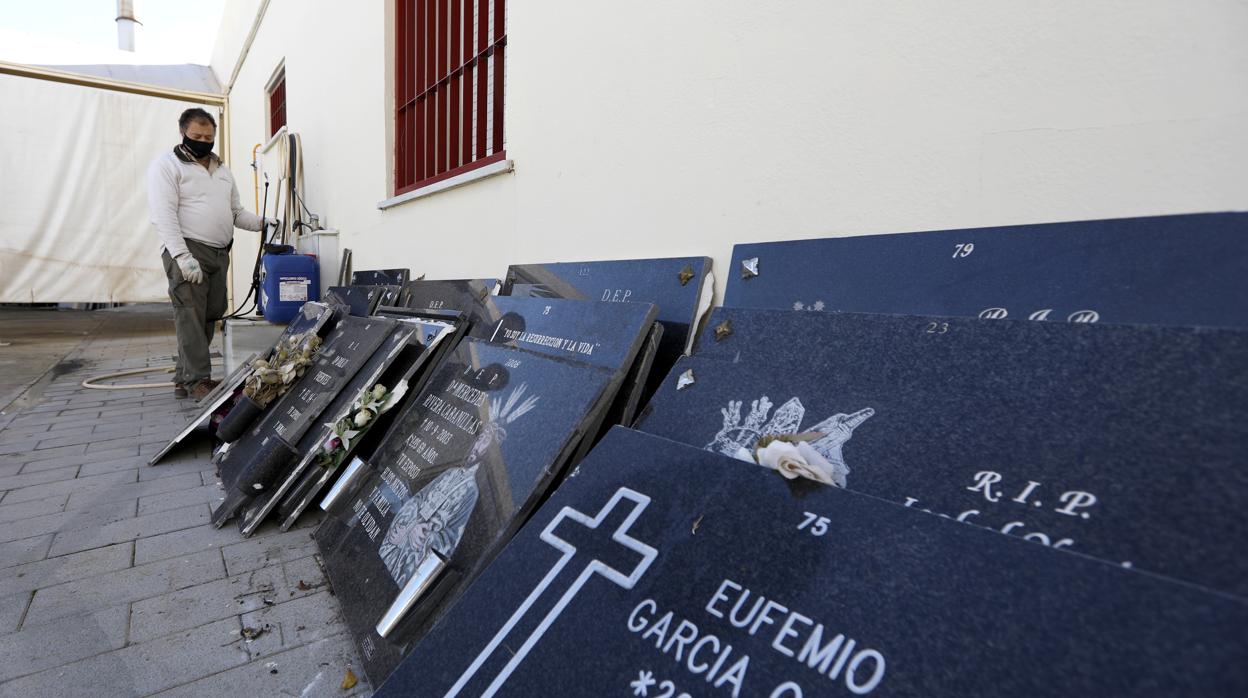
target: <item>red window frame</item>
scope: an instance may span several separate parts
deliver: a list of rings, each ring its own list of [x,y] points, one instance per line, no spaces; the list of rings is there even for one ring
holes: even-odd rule
[[[505,159],[504,112],[505,0],[395,0],[395,196]]]
[[[270,138],[286,125],[286,91],[284,69],[268,91]]]

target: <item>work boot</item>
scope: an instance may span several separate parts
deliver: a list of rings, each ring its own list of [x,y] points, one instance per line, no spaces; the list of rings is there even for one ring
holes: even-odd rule
[[[214,390],[219,383],[218,381],[209,378],[198,381],[190,391],[190,396],[197,401],[201,400]]]
[[[184,384],[176,383],[174,386],[174,395],[175,399],[186,399],[189,395],[188,389]]]

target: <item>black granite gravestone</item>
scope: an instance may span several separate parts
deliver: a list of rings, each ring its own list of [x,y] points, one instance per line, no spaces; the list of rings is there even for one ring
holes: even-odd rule
[[[1093,696],[1098,695],[1241,696],[1248,692],[1248,608],[1243,603],[1181,584],[933,517],[874,498],[804,480],[784,480],[778,473],[619,427],[608,435],[375,694],[379,698],[403,696],[775,696]]]
[[[367,270],[352,271],[350,285],[354,286],[361,285],[373,285],[386,286],[395,285],[402,286],[410,280],[410,270],[406,268],[397,268],[395,269]]]
[[[254,353],[247,357],[228,375],[199,403],[197,411],[183,429],[179,432],[159,451],[149,460],[148,465],[153,467],[202,425],[208,425],[211,421],[212,416],[236,395],[252,372],[252,364],[261,355]]]
[[[445,322],[455,324],[460,329],[467,330],[467,316],[463,312],[452,309],[414,309],[397,306],[387,306],[383,304],[375,310],[375,314],[382,317],[387,317],[404,320]]]
[[[711,306],[713,287],[710,257],[676,258],[513,265],[509,267],[501,295],[592,300],[612,302],[650,302],[658,307],[657,320],[665,326],[654,363],[653,380],[648,387],[652,389],[680,355],[689,349],[701,315]]]
[[[200,403],[200,408],[183,429],[163,448],[149,460],[149,465],[155,465],[175,447],[235,396],[251,372],[251,365],[257,355],[252,355],[247,358],[208,395]],[[274,348],[291,337],[310,331],[321,333],[329,330],[335,317],[335,312],[326,304],[318,302],[309,302],[301,306],[300,310],[283,331],[276,342],[266,353],[266,357],[272,354]]]
[[[651,303],[609,303],[551,298],[493,296],[482,300],[477,320],[468,331],[469,336],[500,344],[622,371],[627,369],[635,358],[649,328],[653,324],[657,311]]]
[[[382,287],[382,294],[378,304],[374,309],[374,312],[382,306],[393,306],[400,305],[404,287],[400,285],[387,285]]]
[[[372,314],[375,309],[380,303],[387,286],[334,286],[327,289],[327,300],[335,300],[347,306],[350,310],[351,315],[359,317],[366,317]]]
[[[762,436],[813,432],[822,436],[811,444],[830,465],[831,475],[851,489],[1011,535],[1184,580],[1240,596],[1248,596],[1248,560],[1241,554],[1248,539],[1248,449],[1248,333],[1232,330],[1069,324],[898,316],[717,309],[694,355],[678,363],[638,421],[638,429],[728,455],[747,457]]]
[[[625,423],[635,411],[650,370],[663,326],[655,321],[657,310],[653,304],[629,302],[619,303],[548,298],[496,296],[479,303],[470,335],[493,342],[610,368],[615,372],[608,389],[612,406],[602,413],[602,423],[595,425],[591,432],[596,436],[612,425]],[[578,459],[592,446],[594,439],[587,439],[574,459]]]
[[[605,421],[609,425],[618,425],[631,426],[634,421],[646,395],[646,386],[651,382],[654,371],[654,364],[662,339],[664,326],[657,322],[652,325],[640,350],[625,378],[615,405]]]
[[[234,516],[256,496],[274,486],[295,454],[293,446],[321,415],[324,410],[396,328],[396,321],[384,318],[360,318],[349,316],[340,319],[321,347],[313,363],[307,370],[242,439],[232,445],[220,465],[220,473],[226,489],[226,498],[213,512],[213,523],[219,526]]]
[[[1248,284],[1244,281],[1248,260],[1248,213],[1212,213],[1071,222],[735,245],[723,306],[782,309],[843,311],[1084,322],[1138,323],[1173,325],[1248,326]]]
[[[459,297],[459,303],[471,317],[469,335],[492,342],[609,368],[616,373],[608,387],[607,397],[614,396],[612,406],[602,413],[604,422],[594,429],[594,434],[602,431],[603,427],[631,420],[640,400],[641,386],[648,377],[662,329],[654,320],[657,310],[649,303],[613,303],[552,298],[533,298],[489,295],[478,298],[476,294],[466,293]],[[587,440],[582,447],[587,450],[593,441]]]
[[[379,680],[393,668],[407,646],[425,632],[447,602],[456,597],[520,525],[558,479],[569,458],[605,406],[602,397],[613,373],[606,369],[467,338],[448,357],[378,447],[369,466],[345,473],[322,504],[331,513],[314,534],[328,575],[361,650],[366,673]]]
[[[387,404],[387,410],[396,408],[407,388],[398,386],[399,376],[405,376],[419,369],[419,365],[428,359],[437,343],[453,332],[453,326],[443,323],[430,334],[430,324],[399,321],[395,328],[322,412],[321,425],[307,429],[297,443],[293,444],[297,460],[278,477],[278,484],[258,494],[246,507],[239,518],[239,530],[245,536],[250,536],[264,519],[305,475],[309,475],[309,485],[300,494],[305,503],[316,493],[310,491],[312,482],[321,481],[326,473],[307,472],[324,451],[325,442],[337,438],[339,445],[346,438],[346,445],[335,448],[339,463],[349,455],[351,442],[363,437],[364,428],[373,426],[370,422],[379,415],[370,411],[367,424],[353,425],[349,435],[335,436],[334,425],[372,402],[370,394],[379,384],[387,394],[397,387],[403,392],[394,392]],[[395,379],[380,383],[384,374],[393,367],[397,370]],[[329,469],[333,461],[327,456],[322,471]],[[402,364],[394,366],[402,358]],[[293,508],[289,513],[297,515]]]
[[[470,312],[487,298],[497,293],[500,282],[496,279],[426,280],[422,279],[405,283],[400,301],[404,307],[415,309],[451,309]]]

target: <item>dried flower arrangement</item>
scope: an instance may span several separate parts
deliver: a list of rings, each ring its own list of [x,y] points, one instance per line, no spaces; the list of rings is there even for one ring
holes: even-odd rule
[[[246,378],[243,391],[246,396],[263,408],[285,393],[294,382],[305,373],[307,367],[311,365],[321,344],[321,339],[313,330],[303,334],[288,338],[277,345],[269,359],[257,359],[252,363],[252,374]]]

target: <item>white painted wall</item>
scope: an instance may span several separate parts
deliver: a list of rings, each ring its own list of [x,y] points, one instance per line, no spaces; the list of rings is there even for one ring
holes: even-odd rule
[[[264,138],[264,82],[285,58],[289,125],[304,135],[308,204],[339,230],[358,267],[408,266],[433,278],[502,275],[508,263],[707,254],[723,270],[735,242],[1248,208],[1248,4],[1231,0],[888,1],[704,0],[686,2],[574,0],[508,3],[508,150],[516,171],[380,212],[375,205],[389,195],[389,60],[386,45],[387,9],[381,0],[348,4],[326,0],[273,0],[230,97],[233,166],[245,190],[251,146]],[[229,0],[213,66],[226,82],[259,0]]]

